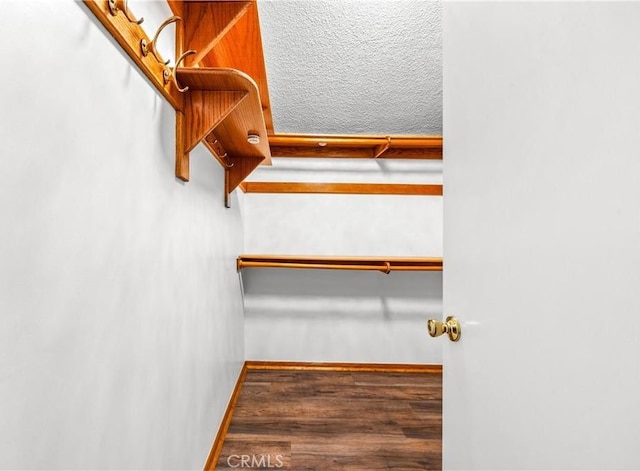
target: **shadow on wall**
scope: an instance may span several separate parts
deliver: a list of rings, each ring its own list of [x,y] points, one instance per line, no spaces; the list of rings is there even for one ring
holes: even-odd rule
[[[442,272],[393,272],[388,275],[380,272],[365,271],[271,269],[246,269],[241,272],[244,289],[246,317],[305,317],[310,318],[321,317],[357,318],[361,321],[424,319],[430,316],[439,316],[442,312]]]

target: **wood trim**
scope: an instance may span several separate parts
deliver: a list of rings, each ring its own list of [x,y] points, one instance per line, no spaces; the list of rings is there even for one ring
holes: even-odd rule
[[[295,134],[270,134],[269,141],[272,156],[277,157],[345,158],[384,158],[407,159],[442,159],[443,136],[391,135],[317,135]]]
[[[203,469],[207,471],[211,470],[214,471],[216,467],[219,456],[222,450],[225,438],[241,391],[247,374],[247,363],[245,362],[242,367],[235,386],[229,401],[219,428],[215,438],[209,455]]]
[[[412,373],[442,373],[442,365],[428,364],[409,364],[375,363],[312,362],[295,362],[246,360],[245,364],[246,370],[271,370],[294,371],[342,371],[365,372]]]
[[[368,194],[391,195],[411,195],[434,196],[441,196],[443,193],[442,185],[438,184],[410,184],[388,183],[318,183],[296,182],[252,182],[245,182],[245,191],[248,193],[301,193],[324,194]]]
[[[238,255],[236,264],[238,272],[244,268],[279,268],[302,269],[331,269],[354,270],[365,270],[380,271],[387,274],[393,271],[442,271],[443,263],[442,258],[432,257],[377,257],[315,256],[271,255]]]
[[[148,79],[176,110],[181,110],[183,105],[183,98],[171,79],[166,85],[163,78],[163,71],[165,67],[160,61],[161,57],[157,59],[151,54],[143,57],[140,46],[140,42],[143,38],[149,44],[150,40],[142,26],[129,21],[120,10],[115,16],[110,13],[107,0],[84,0],[84,3],[88,8],[112,36]]]

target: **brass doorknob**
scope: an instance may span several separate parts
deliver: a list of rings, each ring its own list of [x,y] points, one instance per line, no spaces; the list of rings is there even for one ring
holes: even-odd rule
[[[432,337],[437,337],[441,335],[446,333],[451,341],[455,342],[459,340],[461,335],[461,326],[455,317],[451,316],[448,316],[444,323],[431,319],[427,323],[429,334]]]

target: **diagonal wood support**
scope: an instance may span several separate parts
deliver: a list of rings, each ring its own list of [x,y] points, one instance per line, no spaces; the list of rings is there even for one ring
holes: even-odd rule
[[[187,61],[188,66],[196,66],[207,56],[220,40],[225,37],[245,14],[251,5],[250,1],[228,1],[223,2],[183,2],[182,12],[185,23],[185,31],[183,49],[194,49],[199,52]]]
[[[213,130],[218,124],[222,122],[237,105],[249,94],[245,91],[213,91],[191,90],[185,96],[183,112],[176,112],[176,177],[184,181],[189,181],[189,152]]]
[[[230,170],[229,187],[229,192],[233,191],[248,175],[260,165],[264,158],[258,157],[231,157],[230,161],[233,165]]]

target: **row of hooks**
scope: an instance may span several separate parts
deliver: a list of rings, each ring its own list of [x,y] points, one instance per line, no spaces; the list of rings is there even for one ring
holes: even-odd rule
[[[218,158],[223,165],[228,169],[232,168],[234,165],[234,163],[230,161],[230,157],[222,145],[218,140],[213,133],[211,133],[205,137],[211,148]]]
[[[163,81],[166,86],[172,79],[177,90],[183,93],[189,90],[189,86],[181,87],[176,79],[176,70],[186,57],[197,52],[194,50],[188,50],[181,54],[177,59],[173,67],[168,66],[170,60],[163,61],[159,55],[156,45],[159,35],[164,28],[173,23],[181,22],[182,18],[174,15],[163,22],[158,28],[150,42],[145,38],[140,39],[140,47],[141,53],[145,58],[151,54],[163,67]],[[120,10],[130,22],[139,25],[143,23],[144,18],[137,19],[130,11],[128,7],[128,0],[108,0],[108,7],[110,12],[113,16],[117,15]]]

